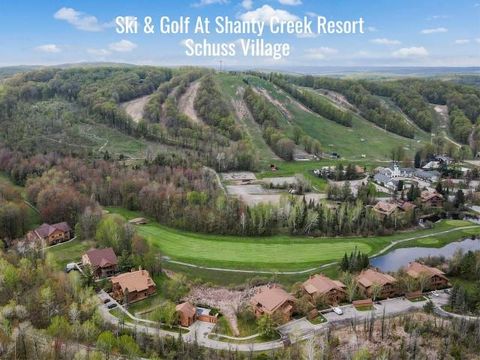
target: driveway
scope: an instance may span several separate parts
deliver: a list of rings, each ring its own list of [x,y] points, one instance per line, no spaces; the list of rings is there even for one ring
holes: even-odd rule
[[[284,336],[294,336],[299,337],[311,332],[315,329],[314,325],[304,318],[300,319],[294,320],[287,323],[277,328],[280,334]]]
[[[354,319],[359,320],[363,320],[369,318],[373,315],[377,318],[382,317],[384,313],[387,316],[392,316],[417,310],[422,309],[427,300],[419,302],[412,302],[406,299],[399,298],[390,299],[381,301],[380,304],[374,304],[374,310],[366,311],[357,311],[353,305],[346,305],[341,307],[343,312],[343,315],[338,315],[332,311],[322,314],[327,319],[329,323],[336,323],[349,322]]]

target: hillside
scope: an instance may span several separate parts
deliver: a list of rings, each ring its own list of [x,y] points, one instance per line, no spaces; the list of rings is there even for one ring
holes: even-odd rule
[[[416,140],[409,139],[387,132],[362,118],[356,114],[352,113],[352,127],[346,127],[325,118],[315,113],[269,82],[257,77],[249,76],[249,81],[254,85],[268,92],[271,97],[284,104],[290,115],[283,124],[287,132],[292,134],[294,126],[298,126],[306,133],[319,140],[322,145],[323,151],[328,153],[335,152],[348,159],[361,160],[363,155],[370,160],[386,160],[390,158],[390,151],[395,147],[403,146],[408,154],[412,154],[416,149],[424,144],[428,137],[421,133]],[[335,106],[336,104],[326,97],[321,98]]]
[[[313,159],[316,155],[337,153],[346,160],[367,161],[389,161],[393,149],[400,148],[410,157],[419,149],[431,142],[431,133],[444,137],[454,150],[465,144],[476,150],[478,134],[474,121],[478,116],[479,90],[469,85],[427,79],[403,80],[335,80],[331,78],[301,77],[273,74],[270,79],[263,73],[219,73],[197,68],[167,69],[154,67],[116,66],[91,67],[45,68],[19,73],[4,80],[0,92],[0,121],[6,130],[0,134],[0,140],[8,146],[32,153],[56,151],[84,156],[105,157],[111,156],[134,159],[152,159],[160,153],[164,162],[173,156],[220,170],[259,170],[280,159]],[[267,130],[258,118],[258,105],[268,108],[275,120]],[[244,99],[247,88],[251,88],[256,111]],[[363,97],[354,97],[351,89],[360,89]],[[404,123],[399,128],[395,127],[398,122]]]

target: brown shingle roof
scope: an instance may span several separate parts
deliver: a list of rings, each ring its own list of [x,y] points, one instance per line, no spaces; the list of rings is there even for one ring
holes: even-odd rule
[[[50,236],[54,231],[59,230],[64,231],[62,232],[67,232],[71,230],[69,226],[66,222],[62,222],[60,223],[54,224],[52,225],[45,223],[40,226],[34,230],[34,232],[43,238]]]
[[[121,274],[117,276],[111,278],[112,284],[118,283],[122,290],[128,289],[129,292],[137,291],[138,292],[147,290],[151,286],[155,286],[155,284],[146,270],[137,270],[139,271],[134,271],[127,273]]]
[[[102,249],[92,249],[86,252],[86,256],[87,256],[93,268],[99,267],[101,268],[114,265],[117,265],[118,261],[116,256],[112,248],[106,248]]]
[[[378,284],[383,286],[388,284],[395,283],[396,279],[390,275],[379,272],[372,269],[363,270],[358,276],[357,280],[360,284],[366,288],[370,287],[374,284]]]
[[[383,201],[379,201],[374,207],[374,211],[387,215],[389,215],[393,213],[397,208],[397,205]]]
[[[185,303],[178,304],[176,307],[176,311],[181,313],[188,317],[192,317],[194,316],[196,312],[196,309],[191,303],[187,302],[183,302]]]
[[[410,276],[414,278],[418,278],[419,277],[421,273],[425,273],[431,277],[437,275],[442,277],[445,278],[445,273],[439,269],[438,269],[434,267],[430,267],[420,263],[416,262],[410,262],[407,268],[406,269],[406,273]]]
[[[304,289],[310,294],[316,293],[320,294],[324,294],[328,292],[333,289],[344,291],[345,285],[339,281],[331,279],[323,275],[316,274],[303,283]]]
[[[439,193],[435,191],[430,191],[426,190],[421,192],[421,199],[423,202],[428,201],[436,197],[440,198],[438,199],[443,199],[443,196]]]
[[[251,300],[251,304],[255,305],[259,304],[268,311],[272,312],[284,304],[285,302],[294,300],[293,296],[289,294],[281,288],[277,286],[271,287],[265,286],[261,287]]]

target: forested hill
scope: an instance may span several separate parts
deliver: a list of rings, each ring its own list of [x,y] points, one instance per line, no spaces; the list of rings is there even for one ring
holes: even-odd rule
[[[260,162],[270,164],[273,159],[291,161],[295,153],[306,152],[313,157],[329,151],[335,151],[350,157],[388,158],[392,146],[402,146],[413,152],[417,146],[430,141],[432,133],[439,138],[447,138],[451,146],[472,149],[476,154],[480,147],[480,128],[477,123],[480,115],[480,88],[463,82],[420,78],[407,78],[388,80],[343,79],[324,77],[251,72],[216,73],[212,70],[200,68],[172,68],[115,65],[78,67],[44,68],[18,73],[0,82],[0,143],[30,155],[52,152],[84,157],[147,160],[163,164],[206,165],[218,171],[259,169]]]
[[[193,68],[168,69],[159,67],[135,66],[102,66],[75,68],[45,68],[15,75],[0,84],[0,124],[4,130],[0,135],[0,141],[11,148],[30,154],[53,151],[76,155],[101,157],[110,156],[113,151],[116,155],[143,158],[156,155],[160,162],[194,162],[221,170],[230,169],[249,169],[255,165],[255,156],[251,147],[236,127],[228,108],[218,108],[222,103],[221,94],[209,98],[208,93],[215,90],[215,83],[211,81],[203,84],[201,93],[207,94],[203,103],[197,106],[200,112],[204,110],[205,123],[196,123],[179,111],[178,102],[192,82],[204,77],[209,71],[205,69]],[[134,120],[121,105],[126,102],[143,98],[146,102],[139,120]]]

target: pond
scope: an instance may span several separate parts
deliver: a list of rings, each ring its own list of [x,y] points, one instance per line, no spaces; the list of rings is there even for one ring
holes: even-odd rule
[[[451,243],[441,248],[415,247],[396,249],[384,255],[379,256],[370,260],[371,265],[378,268],[382,271],[396,271],[405,266],[410,262],[420,257],[437,256],[443,256],[446,258],[451,258],[457,249],[461,249],[465,252],[470,251],[480,250],[480,239],[466,239],[461,241]]]

